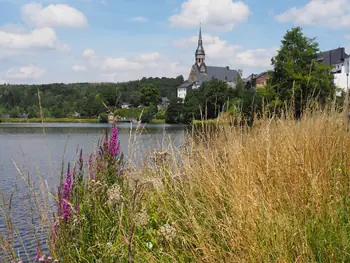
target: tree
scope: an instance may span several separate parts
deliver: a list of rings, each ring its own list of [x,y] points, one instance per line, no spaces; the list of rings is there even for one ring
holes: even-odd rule
[[[157,112],[157,107],[155,106],[150,106],[145,108],[144,109],[144,110],[141,117],[141,122],[144,123],[150,123],[154,117]]]
[[[193,89],[188,92],[185,98],[183,110],[183,119],[185,123],[189,123],[194,119],[201,119],[203,108],[204,95],[201,88],[197,89]]]
[[[314,38],[309,38],[303,35],[302,29],[298,27],[288,30],[281,42],[282,44],[276,57],[271,60],[274,67],[271,80],[274,91],[277,97],[276,100],[280,100],[289,104],[289,106],[291,101],[295,106],[295,112],[296,116],[300,116],[302,109],[310,99],[317,99],[323,103],[334,94],[335,88],[332,82],[332,75],[328,73],[330,68],[322,63],[317,61],[317,55],[319,52],[318,44]]]
[[[172,98],[169,103],[166,113],[166,115],[165,119],[166,123],[174,124],[176,123],[180,123],[182,122],[182,118],[183,106],[182,100],[179,100],[175,98]]]
[[[156,105],[161,101],[161,97],[159,91],[155,85],[151,84],[149,84],[141,89],[141,100],[140,98],[141,104],[142,104],[147,107],[152,105]]]
[[[232,98],[232,88],[228,88],[230,87],[225,82],[214,79],[205,83],[202,87],[205,101],[204,102],[205,113],[205,117],[209,119],[216,118],[219,114],[221,112],[224,110],[223,107],[224,105],[231,96]]]

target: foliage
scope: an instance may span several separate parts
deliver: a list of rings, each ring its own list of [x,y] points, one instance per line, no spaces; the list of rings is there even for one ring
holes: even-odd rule
[[[161,98],[160,93],[158,89],[155,85],[151,84],[148,85],[142,88],[140,92],[141,94],[140,102],[145,106],[158,105],[159,102],[161,102]]]
[[[150,123],[155,116],[157,112],[157,106],[152,106],[144,108],[144,110],[141,117],[141,122],[144,123]]]
[[[165,119],[154,119],[150,122],[153,124],[164,124],[165,123]]]
[[[184,106],[184,120],[187,124],[193,120],[191,119],[197,119],[206,118],[204,119],[216,118],[223,109],[223,107],[228,99],[233,96],[233,90],[225,82],[214,79],[204,83],[199,89],[193,89],[188,92],[185,99]]]
[[[128,109],[117,109],[114,114],[115,116],[119,116],[123,118],[130,119],[134,119],[138,120],[142,114],[143,108],[130,108]]]
[[[194,119],[201,119],[201,118],[203,114],[203,106],[204,96],[200,89],[193,89],[186,93],[187,94],[185,98],[183,110],[183,118],[185,123],[189,123]]]
[[[104,113],[100,113],[99,118],[99,122],[102,123],[108,123],[108,114],[103,112]]]
[[[10,113],[10,111],[16,111],[14,115],[26,113],[35,118],[40,117],[38,91],[40,95],[42,108],[45,110],[44,117],[67,117],[75,111],[80,113],[81,117],[88,118],[93,117],[97,118],[100,112],[116,111],[114,110],[119,107],[121,102],[129,103],[134,107],[140,106],[140,92],[143,86],[154,85],[159,88],[160,96],[169,97],[176,95],[176,88],[183,83],[183,76],[175,78],[143,78],[140,80],[121,83],[81,83],[67,84],[59,83],[40,85],[0,85],[0,104],[3,109],[3,113]],[[106,109],[103,103],[110,108]]]
[[[156,114],[156,116],[155,114],[156,119],[162,120],[166,118],[166,111],[164,110],[159,110]]]
[[[276,99],[294,106],[296,115],[300,116],[302,110],[306,105],[307,101],[317,99],[320,103],[324,104],[329,98],[333,98],[335,87],[332,83],[333,76],[329,72],[330,68],[322,63],[317,61],[317,55],[319,52],[318,43],[313,39],[304,36],[301,28],[297,27],[287,31],[281,42],[282,44],[276,57],[272,58],[272,64],[274,68],[271,79],[274,91],[277,97]]]
[[[182,121],[182,115],[184,104],[183,106],[182,100],[179,100],[174,98],[170,100],[169,105],[167,109],[165,119],[166,123],[172,124],[181,123]]]
[[[23,118],[5,118],[7,119],[2,119],[3,122],[14,123],[42,123],[40,122],[49,123],[96,123],[99,121],[98,120],[94,118],[90,119],[72,118],[42,118],[44,119],[38,118],[27,118],[29,119]],[[0,119],[1,121],[1,117],[0,115]]]

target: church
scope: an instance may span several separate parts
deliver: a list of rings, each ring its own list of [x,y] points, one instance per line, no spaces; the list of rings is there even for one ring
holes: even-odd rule
[[[205,62],[205,52],[203,46],[201,26],[199,32],[198,46],[195,53],[195,64],[191,68],[188,80],[177,88],[177,98],[184,100],[188,91],[192,89],[199,88],[203,83],[212,79],[215,79],[226,82],[230,87],[235,88],[236,79],[239,74],[237,70],[233,70],[228,67],[207,66]]]

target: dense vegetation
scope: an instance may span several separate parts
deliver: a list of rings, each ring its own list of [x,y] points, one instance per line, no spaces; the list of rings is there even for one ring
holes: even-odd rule
[[[66,84],[30,85],[0,85],[0,114],[7,113],[12,117],[16,117],[24,113],[28,113],[30,118],[40,117],[38,94],[39,89],[44,117],[54,117],[56,118],[67,117],[76,112],[80,113],[80,117],[97,117],[99,114],[107,111],[106,106],[113,112],[122,103],[128,103],[135,108],[144,102],[148,107],[154,99],[158,102],[160,97],[165,96],[169,98],[176,96],[176,87],[183,83],[183,76],[175,78],[144,78],[138,81],[133,81],[122,83],[112,83],[98,84],[88,83]],[[157,88],[158,95],[152,99],[144,87]]]
[[[350,154],[350,144],[349,135],[343,125],[344,116],[331,109],[323,110],[313,109],[300,119],[296,120],[293,112],[285,112],[284,117],[262,118],[242,133],[241,127],[217,126],[216,132],[200,138],[188,138],[188,147],[178,151],[158,151],[144,158],[141,166],[135,166],[132,159],[124,160],[120,151],[117,128],[113,128],[111,135],[105,138],[92,154],[82,153],[69,167],[52,204],[47,200],[44,208],[41,204],[42,198],[34,194],[33,206],[41,208],[33,210],[40,213],[41,227],[46,234],[51,256],[61,262],[261,262],[350,262],[350,220],[349,213],[350,197],[349,193],[350,177],[348,158]],[[11,250],[10,244],[16,228],[9,222],[8,233],[3,233],[0,246],[5,256],[4,262],[19,261],[18,252],[24,249]],[[35,189],[34,183],[45,186],[45,182],[28,181],[29,189]],[[133,148],[135,152],[147,152],[147,149]],[[38,251],[38,259],[49,251]],[[32,256],[25,262],[33,262]]]

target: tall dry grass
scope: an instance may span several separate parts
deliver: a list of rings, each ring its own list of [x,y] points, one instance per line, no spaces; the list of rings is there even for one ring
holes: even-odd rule
[[[310,111],[297,121],[291,118],[262,119],[250,130],[242,133],[240,128],[226,128],[200,142],[192,142],[189,151],[181,154],[181,165],[172,171],[158,172],[161,176],[170,173],[177,182],[161,194],[165,214],[176,227],[181,249],[176,245],[173,250],[174,255],[187,254],[191,260],[199,262],[350,262],[350,175],[349,170],[350,158],[350,134],[344,130],[344,116],[333,111]]]

